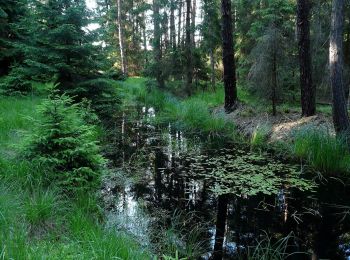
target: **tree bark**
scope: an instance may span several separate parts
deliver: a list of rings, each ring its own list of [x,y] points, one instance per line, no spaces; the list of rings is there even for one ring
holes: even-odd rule
[[[193,71],[192,62],[192,54],[191,33],[191,16],[190,18],[191,12],[191,0],[186,0],[186,45],[185,49],[186,65],[186,91],[188,96],[190,96],[192,92]]]
[[[276,96],[277,82],[277,59],[276,50],[274,47],[273,53],[272,70],[272,91],[271,95],[272,107],[272,112],[273,116],[276,116],[277,112],[276,106],[277,100]],[[276,41],[276,36],[275,39]],[[276,28],[275,29],[276,31]]]
[[[192,17],[191,32],[191,38],[192,46],[195,47],[195,35],[196,27],[195,29],[196,19],[196,11],[197,7],[196,4],[196,0],[193,0],[192,11],[192,15],[191,19]]]
[[[348,139],[349,133],[350,123],[347,110],[347,105],[344,92],[343,71],[343,34],[344,12],[344,0],[333,0],[332,6],[331,27],[330,41],[329,54],[330,78],[331,85],[332,89],[332,101],[333,105],[332,107],[334,128],[335,128],[337,134],[345,134]]]
[[[148,55],[147,44],[146,27],[146,23],[145,12],[143,12],[142,16],[143,22],[143,26],[142,30],[143,38],[144,52],[145,62],[145,66],[147,65],[148,61]]]
[[[309,21],[310,11],[311,7],[310,0],[298,0],[297,5],[297,27],[299,55],[300,73],[301,102],[302,112],[302,116],[308,117],[314,115],[316,111],[316,102],[315,87],[312,81],[312,65],[310,47],[310,28]]]
[[[177,44],[179,49],[181,46],[181,36],[182,28],[181,24],[182,16],[182,8],[183,4],[182,0],[178,0],[179,2],[178,18],[179,19],[178,26],[178,42]]]
[[[154,33],[153,46],[154,50],[155,68],[155,74],[157,82],[159,87],[162,88],[164,87],[164,82],[162,70],[161,59],[162,61],[161,40],[160,17],[159,10],[159,0],[153,0],[153,13]]]
[[[125,58],[124,40],[123,31],[123,27],[121,15],[121,8],[122,8],[121,4],[121,0],[117,0],[117,17],[118,29],[118,33],[120,52],[121,61],[122,71],[124,75],[126,75],[128,74],[126,57]]]
[[[173,50],[176,48],[176,40],[175,23],[175,19],[174,15],[175,9],[175,1],[173,0],[171,0],[170,5],[170,45]]]
[[[213,48],[210,48],[210,59],[211,75],[211,81],[212,89],[215,90],[216,90],[216,88],[215,83],[216,85],[215,78],[215,65],[214,52]]]
[[[234,55],[233,37],[232,30],[232,21],[231,0],[221,0],[222,24],[222,37],[223,59],[224,75],[223,75],[225,91],[225,111],[230,112],[235,109],[237,100],[236,75]]]

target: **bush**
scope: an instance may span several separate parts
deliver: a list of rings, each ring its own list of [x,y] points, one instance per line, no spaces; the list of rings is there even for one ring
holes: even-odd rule
[[[82,117],[83,115],[77,104],[73,104],[73,100],[66,95],[59,95],[54,91],[43,103],[40,107],[39,112],[42,117],[42,121],[36,122],[36,129],[25,147],[25,156],[43,165],[49,169],[45,174],[45,178],[49,183],[53,182],[58,184],[67,190],[72,190],[85,189],[91,187],[97,181],[102,170],[102,165],[104,160],[99,153],[99,147],[96,142],[95,133],[95,128],[84,121]]]

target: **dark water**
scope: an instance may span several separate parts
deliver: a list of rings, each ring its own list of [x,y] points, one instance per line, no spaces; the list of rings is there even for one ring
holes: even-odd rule
[[[191,255],[194,250],[193,258],[211,259],[245,259],[248,251],[252,255],[253,249],[259,245],[262,252],[268,241],[276,246],[282,237],[291,236],[287,241],[285,259],[350,259],[350,199],[350,188],[341,181],[334,178],[327,179],[317,178],[315,173],[308,173],[298,165],[289,164],[268,154],[252,152],[247,148],[231,143],[203,140],[203,138],[187,138],[185,133],[178,131],[171,125],[161,130],[154,127],[150,122],[156,118],[154,109],[145,107],[138,109],[131,109],[123,113],[116,122],[106,149],[106,153],[113,163],[113,172],[106,178],[103,191],[106,207],[109,213],[110,225],[126,229],[142,243],[153,246],[156,253],[168,250],[165,244],[175,244],[182,254]],[[263,258],[255,255],[255,259]],[[269,257],[264,259],[280,259]]]

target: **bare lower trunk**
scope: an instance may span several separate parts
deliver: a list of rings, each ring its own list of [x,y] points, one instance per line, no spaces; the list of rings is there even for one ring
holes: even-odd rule
[[[124,40],[123,32],[123,28],[121,14],[121,0],[117,0],[118,16],[117,14],[118,32],[119,44],[120,50],[120,54],[122,70],[123,74],[126,75],[128,74],[127,67],[127,63],[125,55]]]
[[[271,95],[272,107],[272,112],[273,116],[276,116],[277,112],[276,105],[276,98],[277,80],[277,64],[276,51],[274,48],[273,55],[272,73],[272,87],[271,91],[272,91]]]
[[[330,77],[331,87],[332,85],[333,120],[334,126],[337,134],[344,134],[349,135],[350,123],[347,110],[347,106],[344,92],[343,71],[343,35],[344,13],[344,0],[333,0],[332,7],[331,27],[330,42],[329,55]]]
[[[236,75],[234,52],[232,29],[232,21],[231,0],[221,0],[222,24],[222,36],[223,62],[224,72],[223,79],[224,77],[225,97],[225,108],[226,112],[231,112],[235,108],[237,100]]]
[[[210,59],[211,75],[211,81],[212,89],[215,90],[216,90],[216,88],[215,83],[216,85],[215,78],[215,68],[214,51],[212,47],[210,50]]]
[[[178,0],[179,2],[178,18],[179,19],[178,26],[178,42],[177,44],[180,49],[181,46],[181,36],[182,28],[181,24],[182,16],[182,8],[183,4],[182,0]]]
[[[191,41],[194,48],[195,45],[195,31],[196,27],[195,29],[196,17],[196,11],[197,7],[196,4],[196,0],[193,0],[192,13],[192,15],[191,19],[192,17],[191,32]]]
[[[302,112],[302,116],[306,116],[306,117],[314,115],[316,111],[316,103],[315,88],[312,81],[312,66],[310,48],[310,35],[309,16],[311,5],[309,0],[298,0],[297,9],[297,20],[298,42],[299,52],[300,74],[301,101]]]
[[[171,0],[170,7],[170,45],[173,50],[176,48],[176,40],[175,23],[175,19],[174,15],[175,9],[175,1],[173,0]]]
[[[159,10],[159,0],[153,0],[153,13],[154,33],[153,46],[154,50],[155,68],[155,74],[157,82],[159,87],[162,88],[164,87],[164,82],[162,70],[161,59],[162,61],[161,40],[160,17]]]
[[[186,91],[189,96],[191,95],[192,91],[193,72],[192,63],[192,54],[191,33],[191,21],[190,17],[191,13],[191,0],[186,0],[186,44],[185,48],[186,64]]]
[[[145,64],[146,66],[148,62],[147,45],[146,29],[146,27],[145,12],[144,14],[143,12],[143,26],[142,30],[143,38],[144,52],[145,60]]]

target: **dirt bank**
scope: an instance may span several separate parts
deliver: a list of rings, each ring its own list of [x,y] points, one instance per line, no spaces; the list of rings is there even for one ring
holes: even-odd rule
[[[252,136],[257,129],[262,127],[269,132],[269,142],[282,141],[290,141],[294,132],[305,127],[313,127],[326,130],[331,134],[334,135],[334,130],[331,116],[325,114],[319,113],[311,117],[303,118],[300,116],[300,112],[294,111],[288,112],[281,112],[274,116],[266,112],[260,112],[256,110],[251,106],[240,103],[235,111],[229,114],[224,113],[224,109],[223,106],[214,109],[213,113],[216,114],[224,115],[227,120],[233,121],[241,133],[247,136]]]

